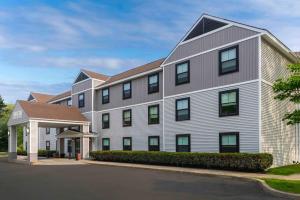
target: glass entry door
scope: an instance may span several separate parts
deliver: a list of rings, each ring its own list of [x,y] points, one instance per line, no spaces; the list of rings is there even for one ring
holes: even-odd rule
[[[80,153],[80,138],[76,138],[75,141],[75,154]]]

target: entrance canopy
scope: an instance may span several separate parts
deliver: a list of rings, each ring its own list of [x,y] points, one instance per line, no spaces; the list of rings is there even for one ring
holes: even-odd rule
[[[27,135],[27,144],[28,148],[27,153],[29,162],[36,162],[38,157],[38,141],[39,127],[62,128],[76,126],[80,127],[80,132],[70,131],[66,131],[59,135],[59,139],[74,137],[79,137],[82,144],[80,152],[81,152],[83,158],[88,158],[89,154],[89,138],[94,136],[89,131],[90,122],[81,113],[78,108],[71,106],[67,106],[55,104],[51,104],[35,102],[23,101],[17,101],[17,102],[8,122],[9,130],[8,134],[9,138],[9,159],[17,159],[17,135],[16,126],[19,125],[23,126],[26,131]]]
[[[66,138],[79,138],[86,137],[88,138],[97,137],[96,135],[88,133],[84,133],[76,131],[71,130],[67,130],[61,133],[56,136],[57,139]]]

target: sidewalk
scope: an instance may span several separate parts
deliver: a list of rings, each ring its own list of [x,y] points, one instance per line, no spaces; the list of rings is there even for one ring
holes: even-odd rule
[[[275,175],[260,173],[235,172],[235,171],[216,170],[210,169],[204,169],[188,168],[182,167],[162,166],[154,165],[134,164],[128,163],[106,162],[100,161],[84,160],[79,161],[81,162],[91,164],[110,166],[123,167],[137,168],[144,169],[159,170],[176,172],[187,173],[206,175],[210,175],[227,176],[240,178],[261,179],[269,178],[273,179],[292,180],[300,180],[300,174],[287,176]]]

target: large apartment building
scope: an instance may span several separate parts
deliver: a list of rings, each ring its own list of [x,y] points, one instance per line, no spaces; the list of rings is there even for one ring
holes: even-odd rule
[[[285,113],[296,106],[286,101],[280,102],[274,99],[272,87],[275,80],[288,75],[286,68],[287,64],[298,62],[297,53],[294,53],[267,30],[208,15],[203,14],[174,48],[167,57],[149,63],[110,77],[94,72],[83,70],[77,75],[70,91],[54,96],[36,93],[31,93],[27,101],[18,101],[9,123],[11,127],[18,124],[24,124],[24,148],[34,152],[38,149],[58,150],[62,153],[81,151],[102,150],[139,150],[181,152],[246,152],[250,153],[265,152],[273,154],[275,166],[300,161],[300,145],[299,128],[295,126],[288,126],[282,119]],[[28,136],[34,121],[38,121],[38,136],[32,139]],[[89,134],[88,140],[77,140],[80,132]],[[14,153],[14,143],[10,142],[10,150]],[[65,110],[68,106],[75,110],[69,111]],[[37,144],[35,148],[27,146],[31,144]],[[83,145],[87,146],[88,150],[83,150]],[[78,115],[77,111],[81,112],[82,118]],[[27,120],[20,120],[25,115]]]

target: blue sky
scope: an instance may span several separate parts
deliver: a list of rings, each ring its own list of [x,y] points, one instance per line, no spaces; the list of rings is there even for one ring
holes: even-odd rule
[[[291,49],[295,51],[300,51],[300,1],[256,0],[241,1],[197,0],[164,0],[92,1],[85,0],[81,1],[62,1],[58,0],[38,1],[0,1],[0,94],[6,102],[13,103],[18,99],[26,99],[30,91],[54,94],[68,90],[81,68],[88,69],[110,75],[115,74],[147,62],[166,56],[202,13],[206,13],[268,29]]]

